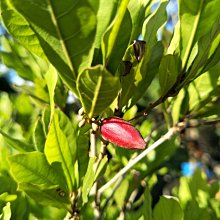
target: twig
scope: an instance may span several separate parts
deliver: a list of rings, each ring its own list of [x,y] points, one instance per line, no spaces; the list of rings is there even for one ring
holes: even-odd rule
[[[101,195],[108,187],[109,187],[119,178],[129,171],[130,169],[147,155],[156,148],[164,142],[168,140],[178,132],[180,131],[179,127],[172,127],[174,128],[170,128],[166,134],[159,139],[153,144],[148,148],[145,150],[135,158],[129,161],[127,165],[122,169],[110,180],[103,186],[98,190]]]

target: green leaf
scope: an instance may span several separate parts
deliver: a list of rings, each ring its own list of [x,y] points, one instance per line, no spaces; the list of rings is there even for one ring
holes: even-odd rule
[[[197,54],[195,58],[196,59],[191,59],[191,55],[190,54],[189,60],[187,66],[191,65],[189,71],[185,80],[190,82],[193,79],[205,72],[205,70],[208,70],[213,66],[220,60],[216,59],[216,55],[219,55],[220,51],[219,42],[220,44],[220,15],[217,20],[215,22],[211,30],[207,34],[200,38],[193,48],[192,51],[196,50]]]
[[[201,0],[195,1],[193,2],[189,0],[179,0],[179,7],[180,29],[180,33],[181,47],[180,45],[181,51],[182,65],[182,69],[186,68],[187,63],[191,52],[194,45],[200,38],[211,31],[211,29],[219,14],[220,6],[218,3],[218,0],[207,1]]]
[[[163,54],[163,46],[161,42],[159,42],[152,48],[152,52],[146,52],[141,63],[132,68],[130,73],[126,76],[122,76],[121,81],[122,87],[122,91],[120,95],[119,103],[119,107],[122,108],[125,106],[129,108],[135,104],[144,94],[150,85],[155,76],[158,71],[161,58]],[[146,50],[148,50],[148,48],[146,45]]]
[[[0,220],[10,220],[11,218],[11,206],[9,201],[3,209],[3,212],[0,216]]]
[[[167,18],[166,7],[169,1],[167,0],[163,0],[159,2],[161,3],[160,4],[157,10],[148,17],[144,22],[142,32],[143,39],[145,40],[148,47],[151,48],[157,43],[157,33],[160,27],[166,22]]]
[[[57,84],[58,76],[55,68],[51,65],[48,71],[45,76],[46,80],[49,93],[50,103],[50,108],[51,114],[50,121],[52,121],[54,111],[55,107],[54,99],[56,84]]]
[[[215,97],[219,95],[220,89],[220,75],[218,71],[219,68],[214,68],[208,72],[205,73],[200,76],[189,85],[188,89],[189,95],[190,93],[189,100],[189,110],[196,113],[199,110],[212,100]]]
[[[144,55],[140,63],[134,65],[130,73],[126,76],[122,77],[121,82],[122,80],[122,91],[120,97],[119,104],[119,108],[123,108],[125,105],[128,109],[137,102],[144,94],[158,71],[159,64],[163,53],[163,47],[162,43],[157,41],[157,33],[160,27],[165,23],[167,18],[166,9],[168,2],[167,0],[161,1],[161,3],[156,11],[149,16],[144,22],[142,30],[142,34],[143,38],[146,43]]]
[[[27,80],[35,82],[38,80],[42,80],[44,75],[48,68],[48,65],[46,61],[45,61],[41,58],[31,53],[21,45],[17,42],[9,38],[3,37],[2,38],[2,45],[4,49],[4,51],[0,51],[4,64],[11,68],[12,68],[17,72],[19,76]]]
[[[142,210],[144,211],[142,211],[144,218],[144,220],[153,220],[152,213],[152,199],[150,191],[148,186],[146,186],[144,194],[144,202]]]
[[[46,58],[44,53],[39,43],[38,39],[36,35],[31,28],[29,24],[22,15],[17,12],[11,5],[9,0],[1,0],[1,11],[2,19],[4,23],[5,26],[11,35],[15,38],[26,48],[40,57],[44,58],[45,59]]]
[[[51,166],[48,163],[46,159],[45,155],[40,152],[30,152],[32,153],[24,154],[19,154],[9,157],[10,167],[13,175],[17,182],[21,183],[22,182],[26,182],[38,185],[45,184],[49,185],[47,186],[54,185],[58,185],[64,190],[66,190],[66,184],[63,178],[61,178],[59,172]]]
[[[109,157],[105,156],[104,157],[98,165],[95,176],[95,180],[99,179],[97,178],[100,177],[105,171],[107,166],[108,158]]]
[[[115,74],[122,60],[123,56],[130,41],[130,36],[132,27],[132,23],[131,19],[130,14],[127,9],[127,6],[129,1],[127,0],[122,0],[115,18],[114,20],[104,35],[102,44],[103,60],[104,58],[103,63],[109,71],[113,74]]]
[[[115,16],[116,11],[117,1],[115,0],[110,0],[108,1],[104,0],[100,0],[99,3],[99,7],[97,15],[97,28],[95,42],[95,48],[99,49],[101,46],[102,36],[103,38],[104,33],[108,27],[110,22],[111,22],[112,16]]]
[[[103,66],[99,65],[98,66],[88,69],[82,72],[79,76],[77,82],[77,87],[80,95],[80,99],[82,103],[84,109],[87,114],[88,114],[89,118],[93,117],[93,116],[101,114],[104,110],[110,106],[110,105],[118,95],[119,87],[119,82],[118,78],[111,75]]]
[[[55,111],[54,114],[45,145],[44,151],[48,161],[50,164],[54,162],[60,162],[64,172],[67,182],[69,190],[72,191],[76,183],[75,184],[76,178],[75,168],[76,156],[76,134],[75,130],[70,121],[65,114],[60,111]]]
[[[173,123],[175,124],[185,116],[185,113],[187,113],[189,108],[189,94],[186,89],[182,89],[178,94],[173,100],[172,105],[172,113]]]
[[[169,196],[162,196],[159,201],[156,205],[153,211],[154,219],[157,220],[183,220],[183,210],[182,210],[178,201],[177,198]]]
[[[74,2],[70,0],[64,1],[50,1],[42,0],[44,1],[24,0],[22,5],[19,0],[10,0],[14,7],[26,18],[37,35],[46,55],[50,61],[57,69],[61,77],[72,90],[76,93],[75,81],[79,72],[91,65],[93,53],[93,44],[96,28],[96,18],[92,8],[88,1],[80,1]]]
[[[172,87],[175,83],[177,79],[178,73],[178,57],[170,54],[168,54],[162,58],[159,69],[159,79],[161,90],[161,96],[164,96]]]
[[[101,44],[103,36],[112,20],[114,18],[117,11],[117,9],[118,1],[114,0],[104,1],[106,0],[100,0],[99,3],[99,8],[97,14],[97,27],[95,40],[94,45],[95,49],[94,54],[92,66],[102,63],[103,58],[102,57]]]
[[[44,205],[48,206],[52,206],[60,208],[63,208],[67,210],[69,209],[70,202],[69,195],[57,185],[48,185],[50,186],[43,184],[38,185],[31,183],[19,183],[19,190],[23,190],[24,191],[33,199],[37,202]]]
[[[44,152],[44,147],[46,139],[46,135],[44,130],[44,126],[42,121],[42,117],[39,117],[36,122],[35,127],[34,125],[33,141],[37,150],[41,152]]]
[[[96,160],[96,157],[91,157],[89,161],[88,168],[87,166],[87,171],[84,178],[82,188],[82,196],[83,202],[84,204],[88,202],[88,195],[92,187],[95,180],[95,177],[94,164]]]
[[[131,40],[138,39],[141,32],[141,29],[144,21],[145,15],[145,5],[146,3],[142,0],[130,0],[128,6],[128,11],[130,12],[132,23],[132,27]]]
[[[16,139],[12,137],[0,130],[0,134],[2,134],[4,138],[5,141],[12,147],[17,150],[21,152],[30,152],[35,150],[34,146],[25,142],[22,140]]]
[[[15,194],[8,194],[8,192],[7,192],[0,194],[0,201],[9,202],[13,201],[17,199],[17,195]]]

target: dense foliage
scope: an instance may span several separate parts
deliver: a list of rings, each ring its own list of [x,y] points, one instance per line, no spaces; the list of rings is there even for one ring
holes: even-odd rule
[[[174,14],[168,16],[166,9],[171,2],[164,0],[157,1],[149,0],[67,0],[63,1],[29,0],[1,0],[1,20],[5,27],[1,36],[1,60],[9,69],[1,69],[1,79],[13,70],[25,81],[20,85],[1,87],[0,102],[0,219],[106,219],[187,220],[209,220],[220,219],[220,174],[219,170],[220,104],[220,0],[178,0],[178,20]],[[102,119],[115,116],[131,122],[140,132],[146,143],[146,150],[133,150],[121,148],[102,139],[99,128]],[[176,21],[173,33],[168,30],[165,25],[171,20]],[[6,85],[6,79],[1,85]]]

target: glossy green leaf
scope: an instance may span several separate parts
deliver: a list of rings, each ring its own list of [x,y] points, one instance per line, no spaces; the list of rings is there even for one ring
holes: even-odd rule
[[[30,152],[35,150],[34,146],[31,144],[26,143],[25,141],[14,138],[10,136],[4,132],[0,130],[0,134],[3,135],[4,139],[9,145],[10,146],[15,149],[19,151],[20,152]]]
[[[22,182],[32,183],[33,184],[40,185],[42,184],[50,186],[53,185],[58,185],[65,191],[66,189],[66,185],[65,181],[61,176],[57,169],[56,169],[49,165],[44,154],[40,152],[30,152],[32,153],[24,154],[19,154],[9,157],[10,166],[11,168],[12,174],[17,182],[21,183]]]
[[[49,94],[50,102],[50,112],[51,114],[50,121],[52,120],[55,107],[54,99],[56,84],[57,84],[58,76],[55,68],[51,65],[48,71],[45,76],[47,84]]]
[[[98,115],[102,113],[114,100],[117,97],[120,85],[119,86],[119,81],[117,77],[111,75],[103,66],[99,65],[92,68],[86,70],[81,73],[78,78],[77,83],[77,87],[80,95],[80,99],[82,103],[84,109],[90,118],[96,115]]]
[[[72,191],[74,186],[75,186],[75,181],[76,175],[74,166],[76,161],[76,133],[70,121],[65,114],[60,111],[55,111],[54,114],[53,118],[47,137],[44,150],[46,156],[48,161],[50,164],[54,162],[60,162],[64,172],[68,185],[69,190]]]
[[[0,201],[10,202],[16,200],[17,199],[17,195],[15,194],[8,194],[8,192],[7,192],[0,194]]]
[[[169,1],[167,0],[163,0],[159,2],[161,3],[160,4],[157,10],[148,17],[144,22],[142,32],[143,39],[145,40],[148,47],[152,48],[157,42],[157,34],[160,27],[166,22],[167,18],[166,7]]]
[[[144,21],[145,15],[145,5],[146,5],[145,1],[141,0],[130,0],[128,6],[128,11],[130,12],[132,23],[132,27],[131,40],[134,40],[139,38],[141,31],[142,26]]]
[[[93,41],[95,36],[96,26],[96,18],[92,8],[88,1],[80,1],[74,2],[70,0],[64,1],[50,1],[42,0],[44,1],[24,0],[22,5],[19,0],[10,0],[14,7],[26,18],[37,35],[46,55],[50,61],[57,69],[61,77],[72,90],[76,93],[75,84],[76,78],[79,72],[91,65],[93,53]]]
[[[113,17],[114,18],[117,11],[118,1],[116,0],[111,0],[107,1],[103,0],[100,0],[99,3],[99,8],[97,14],[97,27],[95,40],[94,45],[95,49],[94,54],[92,66],[102,63],[103,59],[102,57],[101,44],[104,34],[106,31],[106,30],[112,21]]]
[[[167,0],[162,1],[157,10],[153,13],[144,21],[142,29],[142,34],[143,38],[146,43],[144,55],[141,62],[137,64],[133,65],[130,73],[126,76],[122,77],[121,81],[122,85],[122,91],[120,97],[119,104],[119,108],[123,108],[125,106],[129,108],[137,102],[144,94],[158,71],[158,69],[163,52],[163,46],[161,42],[157,42],[157,33],[160,27],[165,23],[167,18],[166,9],[168,2]]]
[[[100,0],[99,3],[99,7],[97,15],[97,29],[95,41],[95,48],[97,48],[97,49],[101,47],[101,44],[102,38],[111,21],[112,17],[115,16],[116,11],[117,7],[117,1],[115,0],[104,1],[106,0]]]
[[[4,23],[5,26],[11,35],[15,38],[26,48],[40,57],[46,59],[45,55],[41,47],[38,39],[35,33],[34,32],[31,28],[29,24],[22,15],[17,12],[12,6],[9,0],[1,0],[2,19]]]
[[[106,32],[103,37],[102,47],[103,57],[103,62],[107,69],[113,74],[115,74],[121,62],[127,47],[129,45],[130,41],[130,36],[132,29],[132,23],[131,19],[130,14],[127,9],[127,6],[129,1],[127,0],[122,0],[115,18],[114,20]]]
[[[22,78],[30,81],[37,82],[37,80],[41,80],[43,77],[48,68],[48,66],[47,62],[43,60],[43,59],[31,53],[16,41],[9,38],[3,37],[2,38],[2,45],[4,49],[4,50],[0,51],[2,58],[3,63],[7,66],[14,69],[18,74]]]
[[[175,83],[177,79],[178,73],[178,58],[179,57],[168,54],[162,58],[159,69],[159,79],[161,90],[161,96],[164,96],[172,87]]]
[[[191,83],[188,88],[188,91],[190,95],[189,98],[189,110],[195,112],[205,106],[205,104],[210,103],[211,100],[219,94],[220,90],[220,74],[218,71],[219,68],[212,68],[214,69],[209,71],[211,72],[207,72],[203,74]]]
[[[182,65],[182,69],[186,68],[187,63],[193,47],[196,42],[203,36],[211,31],[211,29],[219,14],[220,6],[220,4],[218,4],[218,0],[207,1],[201,0],[195,1],[193,2],[189,0],[179,0],[179,6],[180,28],[181,51]]]
[[[178,94],[173,100],[172,105],[172,115],[173,123],[175,124],[184,117],[185,113],[188,112],[189,106],[189,95],[187,90],[186,89],[182,89]]]
[[[183,220],[183,211],[177,199],[177,198],[169,196],[162,196],[159,201],[156,205],[153,211],[154,220]]]
[[[91,157],[89,161],[88,168],[87,166],[87,171],[84,178],[82,188],[82,195],[83,203],[87,203],[88,201],[88,196],[91,189],[95,180],[95,175],[94,164],[96,160],[96,157]]]
[[[192,62],[191,56],[193,55],[190,55],[189,60],[187,66],[191,65],[189,72],[187,75],[186,80],[190,81],[205,72],[206,68],[208,70],[213,66],[220,60],[215,58],[215,56],[220,54],[220,46],[219,48],[220,40],[220,16],[219,16],[213,25],[212,29],[207,34],[200,38],[193,48],[191,53],[196,50],[197,55],[196,56]]]
[[[169,46],[167,50],[167,54],[172,54],[176,55],[177,53],[179,56],[180,44],[180,22],[178,21],[175,26],[173,36],[169,45]]]
[[[102,175],[103,175],[103,174],[105,171],[107,166],[108,158],[109,157],[105,156],[104,157],[98,165],[95,176],[95,180]]]
[[[69,196],[66,192],[59,187],[59,185],[48,185],[50,186],[43,184],[38,185],[31,183],[19,183],[19,190],[22,190],[26,192],[27,194],[28,195],[37,202],[44,205],[48,206],[52,206],[60,208],[63,208],[67,210],[69,209],[68,205],[70,205],[70,201]]]
[[[33,140],[35,146],[38,151],[43,152],[44,152],[44,147],[46,139],[46,135],[44,130],[44,126],[42,120],[42,119],[43,118],[39,117],[36,122],[36,123],[34,127]]]
[[[125,106],[129,108],[135,104],[144,94],[150,85],[152,81],[157,73],[159,69],[160,60],[161,60],[163,53],[163,46],[161,42],[159,42],[152,48],[152,52],[146,52],[143,58],[143,61],[131,69],[131,71],[128,75],[124,76],[121,77],[122,91],[120,95],[119,103],[119,107],[122,108]],[[148,49],[147,45],[146,47],[146,51]]]
[[[2,214],[0,214],[0,220],[10,220],[11,218],[11,207],[10,202],[7,202],[5,208],[4,206]]]

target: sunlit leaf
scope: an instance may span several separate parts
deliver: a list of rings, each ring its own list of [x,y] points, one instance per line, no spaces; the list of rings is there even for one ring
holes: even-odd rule
[[[56,85],[58,78],[57,74],[56,69],[51,66],[50,67],[48,71],[45,76],[47,83],[48,90],[49,94],[50,104],[50,109],[51,113],[50,122],[52,119],[55,107],[54,98]]]
[[[35,150],[34,146],[31,144],[26,143],[24,140],[22,140],[16,139],[12,137],[0,130],[0,134],[2,134],[4,138],[4,139],[9,145],[10,146],[15,149],[21,152],[30,152]]]
[[[195,43],[203,36],[211,31],[212,26],[216,20],[219,13],[220,7],[219,3],[218,5],[218,0],[210,1],[199,0],[193,2],[189,0],[180,0],[179,3],[180,30],[181,49],[182,67],[182,69],[186,68],[186,65],[188,61],[190,54]]]
[[[72,90],[76,93],[75,84],[76,78],[79,72],[87,67],[89,67],[92,61],[93,51],[93,41],[95,36],[96,26],[96,18],[92,8],[88,1],[78,1],[74,2],[70,0],[64,1],[50,1],[42,0],[44,1],[24,0],[22,5],[19,0],[10,0],[14,7],[26,18],[37,35],[41,45],[46,55],[50,61],[57,69],[61,77]]]
[[[130,14],[127,9],[127,6],[129,1],[127,0],[122,0],[115,18],[111,25],[107,30],[103,37],[102,47],[103,57],[104,60],[103,63],[112,74],[115,74],[117,69],[119,66],[122,60],[123,56],[130,41],[130,36],[132,27],[132,23],[131,19]]]
[[[45,133],[43,124],[42,119],[43,118],[39,117],[36,122],[36,123],[34,127],[33,140],[37,150],[41,152],[44,152],[44,147],[46,139],[46,135]]]
[[[39,203],[48,206],[52,206],[60,208],[64,208],[64,209],[68,210],[68,205],[70,205],[69,195],[57,185],[43,185],[45,184],[38,185],[30,183],[19,183],[19,189],[24,191],[32,198]]]
[[[9,158],[11,170],[14,177],[18,182],[27,182],[38,185],[44,184],[51,185],[58,185],[65,190],[66,188],[65,180],[60,178],[60,174],[53,167],[49,165],[46,159],[45,155],[40,152],[30,152],[32,153],[24,154],[20,154],[12,156]]]
[[[12,6],[8,0],[1,0],[2,19],[3,19],[4,24],[9,32],[14,37],[25,47],[40,57],[46,59],[46,58],[38,40],[36,35],[32,29],[31,28],[29,24],[22,15],[17,12]]]
[[[67,117],[62,112],[58,111],[57,110],[54,114],[53,118],[46,141],[44,151],[46,156],[49,163],[58,162],[60,162],[64,172],[68,185],[69,190],[72,191],[74,186],[75,186],[75,181],[76,175],[74,167],[76,158],[76,133],[71,123]]]
[[[88,168],[87,166],[87,171],[84,178],[82,188],[82,195],[83,203],[87,203],[88,201],[88,195],[91,189],[95,179],[95,174],[94,165],[96,158],[97,157],[91,157],[89,161]]]
[[[81,73],[78,78],[77,85],[80,96],[81,101],[84,109],[90,118],[96,115],[98,115],[102,113],[114,100],[118,94],[119,88],[119,81],[117,77],[111,75],[103,66],[100,65],[86,70]]]
[[[177,198],[169,196],[162,196],[159,201],[156,205],[153,211],[153,215],[155,220],[168,220],[166,219],[173,220],[183,220],[183,210],[182,210],[180,205],[177,199]]]
[[[145,1],[141,0],[130,0],[128,5],[128,9],[130,13],[132,22],[132,29],[131,40],[133,40],[138,39],[141,32],[141,29],[144,21],[145,15]]]
[[[177,79],[178,73],[178,66],[177,57],[176,57],[172,55],[167,55],[162,58],[159,69],[159,79],[161,90],[161,96],[165,95],[172,87],[175,83]]]
[[[169,1],[167,0],[162,0],[161,2],[160,0],[160,5],[159,5],[157,10],[148,17],[147,18],[144,22],[142,30],[142,34],[143,38],[146,42],[148,47],[152,48],[157,42],[157,33],[160,27],[164,24],[167,19],[166,7]]]
[[[5,208],[4,206],[2,214],[0,214],[0,219],[3,220],[10,220],[11,218],[11,207],[10,202],[7,202]]]

